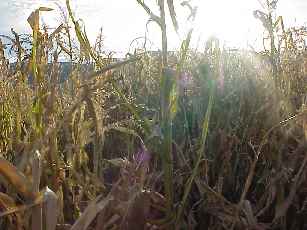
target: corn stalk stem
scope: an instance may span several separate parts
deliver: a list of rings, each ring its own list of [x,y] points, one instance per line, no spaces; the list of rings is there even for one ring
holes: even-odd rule
[[[40,184],[41,170],[41,163],[40,154],[37,150],[34,155],[33,162],[32,174],[33,180],[32,190],[34,194],[37,194],[39,191]],[[32,212],[32,230],[41,230],[43,229],[42,212],[42,204],[38,204],[38,205],[33,207]]]

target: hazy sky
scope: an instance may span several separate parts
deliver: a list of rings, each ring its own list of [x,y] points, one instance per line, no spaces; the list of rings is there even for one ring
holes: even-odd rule
[[[109,50],[113,50],[127,52],[131,41],[135,38],[144,36],[145,34],[148,17],[144,11],[136,2],[136,0],[71,0],[72,7],[77,17],[84,20],[89,37],[93,41],[102,25],[105,38],[105,45]],[[195,29],[194,39],[194,43],[199,40],[204,41],[209,35],[216,35],[224,40],[231,46],[237,46],[246,47],[247,44],[254,45],[259,43],[263,30],[260,23],[254,18],[252,12],[256,9],[261,9],[260,0],[194,0],[195,4],[199,5],[198,15],[194,25]],[[61,21],[57,3],[64,7],[65,0],[0,0],[0,33],[8,33],[12,26],[18,32],[30,31],[26,20],[30,13],[39,6],[48,6],[54,8],[56,11],[43,13],[43,19],[48,25],[55,26]],[[306,25],[307,19],[307,0],[280,0],[278,6],[278,14],[283,15],[286,25]],[[178,4],[178,14],[181,21],[181,27],[179,37],[169,26],[169,45],[172,49],[179,46],[180,37],[182,39],[190,25],[184,22],[188,12]],[[154,23],[150,23],[148,27],[148,37],[153,43],[153,47],[160,47],[160,36],[158,28]],[[150,5],[155,6],[155,0],[144,0]],[[174,0],[174,2],[180,3],[181,1]]]

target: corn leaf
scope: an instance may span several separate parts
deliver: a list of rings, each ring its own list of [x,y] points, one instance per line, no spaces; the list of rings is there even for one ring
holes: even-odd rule
[[[22,172],[18,171],[16,167],[6,160],[4,158],[0,157],[0,173],[16,190],[22,195],[26,198],[30,199],[34,199],[35,195],[32,191],[32,186],[30,182],[25,176]]]

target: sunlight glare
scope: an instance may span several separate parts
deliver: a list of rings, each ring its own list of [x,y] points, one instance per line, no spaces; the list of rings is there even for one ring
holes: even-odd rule
[[[231,1],[227,0],[217,0],[213,1],[207,0],[198,0],[198,13],[196,21],[196,29],[202,36],[205,39],[211,36],[215,36],[217,37],[227,44],[231,46],[241,47],[245,47],[248,45],[255,45],[257,41],[256,42],[255,38],[261,36],[262,30],[261,26],[256,20],[253,16],[253,10],[259,9],[259,3],[255,0],[235,0]]]

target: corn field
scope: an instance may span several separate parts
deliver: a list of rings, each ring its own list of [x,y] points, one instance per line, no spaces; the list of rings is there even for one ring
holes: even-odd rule
[[[207,40],[203,51],[192,48],[193,28],[191,28],[176,51],[168,50],[168,29],[178,30],[180,26],[172,0],[157,0],[157,14],[142,0],[136,0],[138,4],[159,27],[161,31],[161,50],[153,52],[142,47],[120,59],[106,53],[103,44],[103,30],[97,37],[96,44],[91,44],[86,33],[86,29],[71,9],[70,1],[66,0],[65,19],[56,29],[49,29],[40,23],[40,16],[52,8],[41,7],[32,12],[27,23],[32,27],[32,34],[19,34],[12,29],[10,35],[0,35],[0,229],[25,230],[69,230],[208,229],[212,230],[233,229],[263,230],[268,229],[294,230],[307,228],[307,27],[298,27],[285,28],[282,17],[274,17],[275,1],[267,1],[266,11],[255,9],[254,16],[264,27],[267,37],[263,38],[263,50],[257,51],[239,49],[235,50],[222,47],[218,38],[212,37]],[[181,5],[191,11],[187,20],[193,21],[197,12],[191,1],[183,1]],[[13,64],[9,62],[9,56],[15,57]],[[171,24],[167,23],[166,16],[171,16]],[[64,57],[68,64],[64,66],[61,61]]]

